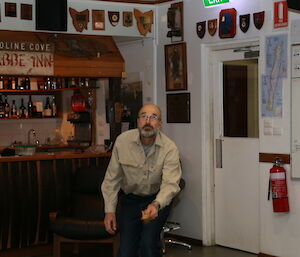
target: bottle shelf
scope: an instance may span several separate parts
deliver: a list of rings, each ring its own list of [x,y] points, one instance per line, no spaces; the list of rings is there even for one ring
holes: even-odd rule
[[[40,119],[55,119],[60,118],[56,116],[54,117],[48,116],[50,117],[46,116],[48,117],[35,117],[19,118],[0,118],[0,120],[25,120]]]
[[[96,89],[99,87],[73,87],[71,88],[64,88],[56,89],[44,90],[40,89],[36,90],[26,90],[4,89],[0,89],[0,94],[36,94],[36,95],[43,94],[52,94],[56,92],[60,92],[74,90],[85,90],[92,89]]]

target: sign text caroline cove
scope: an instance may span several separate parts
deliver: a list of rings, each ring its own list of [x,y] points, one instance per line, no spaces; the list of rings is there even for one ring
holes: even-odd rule
[[[54,63],[54,45],[49,43],[26,42],[22,42],[0,41],[0,73],[3,74],[33,75],[53,75]]]

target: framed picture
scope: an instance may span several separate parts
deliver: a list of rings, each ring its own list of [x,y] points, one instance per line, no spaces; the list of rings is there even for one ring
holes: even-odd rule
[[[171,25],[173,22],[175,29],[176,27],[175,32],[173,35],[171,31],[171,41],[172,43],[182,41],[184,40],[184,30],[183,19],[184,21],[183,14],[183,2],[179,2],[177,3],[171,4],[171,8],[174,8],[175,10],[174,17],[171,16],[171,21],[170,19]],[[172,29],[171,30],[172,32]]]
[[[17,7],[16,3],[5,2],[5,16],[8,17],[17,17]]]
[[[186,53],[186,43],[176,43],[178,44],[165,45],[165,65],[166,87],[166,91],[187,90],[187,76]]]
[[[190,123],[190,93],[177,93],[175,94],[167,94],[167,123]]]
[[[21,19],[26,20],[32,20],[32,5],[30,4],[21,4]]]

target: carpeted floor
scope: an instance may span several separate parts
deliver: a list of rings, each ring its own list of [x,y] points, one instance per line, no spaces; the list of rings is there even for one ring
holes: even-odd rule
[[[188,250],[180,246],[176,246],[172,245],[173,246],[167,246],[167,252],[165,257],[254,257],[258,255],[236,250],[219,246],[208,247],[194,246],[192,250]],[[109,245],[99,247],[95,245],[85,245],[80,247],[78,255],[73,253],[70,246],[66,245],[62,251],[62,257],[111,257],[111,249]],[[45,257],[53,257],[51,256],[42,256]]]

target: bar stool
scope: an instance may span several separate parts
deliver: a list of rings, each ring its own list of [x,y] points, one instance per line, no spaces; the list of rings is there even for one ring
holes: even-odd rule
[[[177,230],[181,228],[180,223],[176,222],[167,221],[163,227],[163,228],[160,235],[161,239],[162,251],[164,255],[166,252],[166,244],[171,244],[180,245],[185,247],[189,250],[193,249],[192,248],[192,246],[190,244],[177,240],[170,238],[165,238],[165,233],[166,233]],[[183,190],[185,186],[185,181],[182,177],[179,184],[180,189]]]

